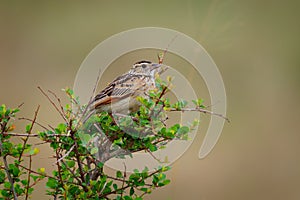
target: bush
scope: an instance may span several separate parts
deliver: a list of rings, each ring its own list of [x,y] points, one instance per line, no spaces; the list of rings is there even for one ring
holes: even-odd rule
[[[157,166],[156,170],[151,173],[147,167],[141,171],[135,170],[130,175],[126,170],[126,165],[124,171],[116,171],[114,176],[107,174],[103,169],[105,162],[114,157],[122,158],[137,152],[144,151],[151,154],[159,149],[165,148],[167,143],[175,139],[187,140],[189,132],[199,123],[196,119],[189,127],[178,124],[166,126],[168,112],[177,111],[191,111],[208,112],[204,108],[202,99],[193,101],[195,108],[187,108],[187,101],[180,101],[173,103],[164,95],[168,92],[171,80],[165,81],[157,79],[156,84],[158,90],[149,92],[149,98],[137,97],[141,105],[139,110],[128,115],[115,115],[105,112],[100,113],[90,118],[86,123],[82,123],[82,117],[87,110],[86,106],[81,106],[71,89],[64,89],[71,103],[61,106],[60,99],[53,93],[47,93],[39,88],[62,117],[63,122],[52,128],[47,128],[36,122],[39,106],[30,124],[25,127],[25,133],[13,133],[14,128],[14,119],[20,108],[12,109],[8,108],[3,104],[0,108],[0,153],[3,161],[0,165],[0,199],[16,199],[22,195],[27,200],[34,190],[34,186],[42,180],[46,178],[47,194],[55,199],[120,199],[128,200],[133,199],[137,200],[142,199],[144,195],[149,194],[155,189],[166,185],[170,183],[165,174],[171,168],[167,166]],[[45,168],[33,169],[31,163],[40,150],[29,143],[29,137],[35,137],[48,144],[51,149],[56,160],[56,169],[50,174],[45,173]],[[38,126],[44,129],[36,133],[32,133],[33,126]],[[13,142],[12,137],[22,137],[22,143]],[[54,97],[56,101],[51,100],[50,95]]]

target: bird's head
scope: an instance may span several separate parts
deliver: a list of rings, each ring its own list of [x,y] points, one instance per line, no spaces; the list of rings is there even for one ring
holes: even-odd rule
[[[144,75],[152,76],[154,77],[156,73],[160,74],[167,70],[170,67],[168,66],[163,64],[153,63],[149,61],[140,61],[136,63],[135,63],[131,69],[129,73],[139,74]]]

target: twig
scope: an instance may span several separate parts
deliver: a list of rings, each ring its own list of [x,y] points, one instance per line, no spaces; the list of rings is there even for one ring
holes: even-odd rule
[[[58,102],[58,104],[60,107],[61,111],[65,117],[64,107],[63,109],[63,107],[60,99],[55,93],[50,90],[47,91],[54,96]]]
[[[80,179],[76,176],[73,170],[68,167],[68,165],[63,161],[65,160],[60,161],[65,165],[66,168],[70,171],[74,178],[78,181],[79,185],[82,185],[82,183]]]
[[[120,191],[120,190],[124,191],[128,188],[131,187],[131,184],[127,184],[126,186],[119,188],[108,193],[104,194],[103,194],[99,196],[100,198],[103,197],[107,196],[111,194],[118,194],[116,193]],[[153,176],[155,174],[161,171],[159,170],[157,170],[153,172],[146,177],[142,179],[144,180],[148,179],[148,178]],[[153,185],[149,185],[147,186],[151,186]],[[158,186],[156,185],[155,185],[156,187]],[[140,181],[139,179],[138,181]],[[146,183],[145,185],[147,185]]]
[[[32,173],[43,176],[49,178],[53,178],[51,179],[59,180],[57,178],[46,174],[47,173],[42,173],[34,171],[35,170],[30,170],[30,169],[24,166],[19,164],[18,166],[19,166],[24,169],[31,172]],[[79,186],[82,186],[80,184],[76,183],[66,180],[65,181],[66,183],[75,184]]]
[[[28,168],[20,164],[18,164],[18,166],[28,171],[29,172],[39,175],[44,176],[48,178],[57,179],[55,177],[48,175],[45,173],[41,173]]]
[[[149,149],[146,149],[146,150],[151,156],[152,157],[161,164],[163,163],[167,163],[165,162],[163,162],[158,159]]]
[[[14,200],[17,200],[18,199],[17,196],[14,186],[14,181],[10,174],[9,169],[8,163],[6,157],[8,155],[4,155],[3,158],[4,165],[5,167],[5,171],[7,175],[9,181],[11,185],[10,191],[11,190],[13,194]],[[1,126],[1,134],[3,134],[5,132],[7,124],[10,119],[10,115],[9,117],[8,115],[6,123],[4,120],[3,124],[0,124]],[[3,148],[2,137],[0,139],[0,150],[1,154],[3,152]]]
[[[18,161],[20,162],[23,155],[24,149],[25,151],[26,144],[29,138],[30,133],[31,134],[33,127],[33,126],[35,123],[37,116],[37,115],[39,111],[40,105],[38,105],[37,110],[35,112],[34,117],[31,124],[29,131],[28,129],[28,134],[25,139],[23,145],[22,149],[19,156]]]
[[[122,185],[122,189],[124,187],[126,175],[126,165],[123,161],[124,169],[124,171]],[[122,199],[124,191],[125,190],[122,190],[121,195],[121,199]]]
[[[38,137],[39,135],[40,134],[36,134],[20,133],[16,133],[6,132],[2,134],[6,135],[23,137]],[[60,137],[64,136],[65,137],[70,137],[66,134],[52,134],[50,135],[50,134],[46,136],[55,136]]]
[[[21,104],[17,106],[17,108],[21,108],[24,104],[24,102],[21,103]]]
[[[220,117],[224,119],[229,123],[230,123],[229,117],[228,119],[226,116],[225,116],[221,114],[212,112],[212,111],[207,110],[200,108],[182,108],[180,109],[172,108],[168,111],[182,111],[180,112],[187,111],[197,111],[205,114],[209,114],[214,115]]]
[[[63,156],[58,159],[57,160],[56,162],[51,165],[53,165],[57,164],[59,162],[64,159],[64,158],[70,154],[75,146],[74,144],[67,153]]]
[[[105,188],[107,184],[107,182],[105,182],[102,189],[98,192],[99,196],[102,197],[104,195],[101,195],[101,194]]]
[[[91,105],[93,101],[94,95],[96,91],[96,89],[100,80],[100,75],[101,69],[99,69],[98,74],[96,81],[96,82],[93,89],[92,94],[89,101],[87,105],[82,113],[81,118],[80,116],[79,122],[82,121],[82,123],[84,123],[89,119],[90,115],[85,116],[87,115],[86,114],[90,108],[89,108]],[[77,129],[79,124],[81,123],[79,123],[78,122],[76,129]]]
[[[77,141],[74,136],[74,132],[72,130],[70,134],[71,136],[71,137],[74,141],[74,147],[75,145],[74,149],[75,155],[77,162],[79,170],[80,176],[81,179],[84,184],[85,182],[85,180],[82,166],[79,153],[78,150],[78,145]],[[87,191],[87,190],[86,186],[83,186],[85,191]],[[71,129],[72,125],[70,122],[70,127]]]
[[[59,179],[61,184],[63,185],[63,181],[61,173],[61,167],[59,162],[56,162],[57,166]],[[58,160],[59,158],[59,153],[57,148],[55,151],[56,155],[56,159]]]
[[[178,36],[178,35],[179,34],[175,35],[169,43],[167,47],[164,51],[161,57],[158,55],[159,64],[162,64],[163,62],[164,57],[168,51],[168,50],[170,46]]]
[[[3,156],[3,162],[5,167],[5,171],[7,175],[8,179],[11,184],[11,190],[13,194],[14,200],[17,200],[18,199],[17,196],[14,186],[14,181],[11,176],[8,170],[9,169],[8,164],[6,157],[7,156]],[[2,144],[3,146],[1,139],[0,141],[0,150],[3,151]]]
[[[53,127],[49,124],[48,123],[48,127],[54,131],[55,131],[55,128]]]
[[[2,134],[7,135],[13,136],[24,137],[36,137],[39,135],[37,134],[20,133],[14,133],[6,132]]]
[[[49,96],[48,93],[47,95],[39,85],[38,88],[42,93],[54,107],[58,112],[67,124],[67,122],[68,122],[65,116],[64,115],[53,101]]]
[[[42,128],[46,130],[50,130],[49,129],[45,127],[45,126],[41,124],[36,121],[35,120],[35,124],[36,124]],[[32,122],[33,120],[28,118],[22,117],[18,118],[20,120],[26,120]]]
[[[27,180],[26,193],[25,200],[29,199],[28,198],[30,185],[30,178],[31,172],[29,171],[28,173]],[[31,170],[32,161],[32,157],[30,154],[29,159],[29,169]]]

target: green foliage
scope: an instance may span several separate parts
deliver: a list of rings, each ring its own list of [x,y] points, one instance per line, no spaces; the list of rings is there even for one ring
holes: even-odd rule
[[[1,130],[0,139],[0,154],[4,161],[0,163],[1,172],[0,170],[0,185],[4,185],[0,190],[0,198],[5,199],[12,199],[17,196],[26,196],[31,195],[34,189],[33,187],[36,183],[45,178],[45,176],[41,173],[33,175],[30,168],[25,167],[24,162],[25,158],[29,158],[29,162],[31,162],[31,158],[39,153],[39,151],[37,148],[33,148],[31,144],[27,144],[27,139],[23,139],[23,143],[14,143],[10,140],[11,136],[7,133],[13,130],[15,126],[11,122],[15,115],[19,110],[19,108],[13,109],[8,108],[3,104],[0,108],[0,126]],[[25,132],[29,134],[31,133],[31,128],[32,124],[28,124],[25,129]],[[11,163],[8,163],[7,159],[9,156]],[[30,175],[25,177],[24,174]]]
[[[39,153],[39,149],[29,143],[35,123],[35,119],[25,127],[25,136],[20,143],[13,143],[10,137],[19,135],[9,134],[15,126],[11,123],[19,109],[10,109],[4,105],[0,106],[0,124],[1,128],[0,141],[0,154],[4,161],[0,163],[0,199],[12,199],[18,196],[24,196],[27,200],[34,190],[34,186],[40,181],[47,177],[46,185],[47,189],[46,194],[56,199],[106,199],[129,200],[142,200],[144,195],[151,193],[154,189],[168,185],[170,182],[165,173],[171,169],[167,166],[161,166],[151,173],[147,167],[143,171],[135,170],[130,175],[127,171],[116,171],[114,177],[104,172],[104,163],[111,158],[130,156],[133,152],[144,151],[151,153],[166,147],[167,143],[175,139],[187,140],[189,132],[197,126],[198,120],[188,126],[179,124],[166,126],[167,112],[184,110],[188,103],[184,100],[173,103],[165,95],[168,91],[171,84],[171,77],[166,82],[157,78],[156,85],[157,89],[149,92],[149,98],[136,97],[141,106],[139,110],[128,115],[114,115],[110,113],[103,112],[91,117],[84,125],[81,121],[83,113],[87,110],[85,106],[81,106],[78,99],[69,87],[64,90],[71,102],[65,106],[60,105],[60,100],[56,97],[58,105],[53,102],[45,92],[40,89],[44,95],[48,98],[62,117],[64,121],[53,128],[43,130],[34,135],[43,142],[47,143],[54,153],[56,169],[47,174],[45,168],[32,169],[32,159]],[[196,107],[203,108],[203,100],[194,100]],[[37,110],[34,118],[36,118]]]

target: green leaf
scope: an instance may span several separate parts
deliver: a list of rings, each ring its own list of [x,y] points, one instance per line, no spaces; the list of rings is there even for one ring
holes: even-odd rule
[[[120,138],[116,140],[115,139],[113,143],[117,145],[123,145],[124,143],[122,138]]]
[[[32,174],[30,174],[30,177],[35,181],[40,177]]]
[[[116,177],[119,178],[123,178],[123,175],[121,171],[117,171],[116,173]]]
[[[67,125],[63,123],[60,123],[57,127],[58,133],[65,133],[67,128]]]
[[[98,153],[98,149],[99,148],[95,147],[93,148],[92,148],[90,152],[92,153],[90,154],[94,154]]]
[[[16,108],[12,110],[12,113],[16,113],[20,111],[20,109],[18,108]]]
[[[20,171],[18,167],[17,167],[13,164],[9,164],[9,169],[12,174],[14,177],[18,177],[20,175]]]
[[[135,192],[133,187],[131,187],[130,190],[130,195],[131,197],[134,193]]]
[[[98,168],[102,168],[104,165],[104,163],[100,162],[98,162],[97,165]]]
[[[32,125],[30,124],[26,125],[26,129],[25,127],[26,133],[29,133],[30,130]]]
[[[75,165],[75,161],[71,160],[70,161],[66,161],[67,165],[69,168],[73,168]]]
[[[9,197],[10,196],[10,192],[7,190],[0,190],[1,191],[1,195],[4,197]]]
[[[127,200],[132,200],[132,197],[128,196],[124,196],[124,199]]]
[[[159,169],[161,172],[165,172],[170,170],[172,168],[169,166],[161,166],[163,167],[159,167]]]
[[[5,114],[6,110],[6,105],[4,104],[3,103],[0,107],[0,114],[3,115]]]
[[[168,179],[167,179],[162,182],[163,186],[164,186],[170,183],[171,181]]]
[[[58,183],[57,180],[56,180],[52,178],[48,178],[48,180],[46,184],[46,186],[52,189],[56,189],[58,187]]]
[[[5,174],[4,171],[1,170],[0,173],[0,184],[4,182],[5,178]]]
[[[157,147],[156,146],[151,144],[149,147],[149,150],[152,152],[157,151]]]
[[[79,131],[78,135],[80,138],[83,145],[86,146],[92,139],[91,135],[89,134],[87,134],[80,132]]]
[[[117,190],[118,189],[118,185],[114,183],[113,186],[114,190]]]
[[[21,180],[21,183],[25,186],[29,185],[28,184],[28,180],[24,179],[25,180]]]
[[[9,182],[5,182],[4,184],[4,188],[10,189],[11,187],[11,183]]]
[[[33,148],[35,149],[31,149],[29,152],[30,155],[35,155],[39,153],[39,149],[37,148]]]
[[[16,184],[15,182],[14,186],[15,190],[18,195],[20,195],[25,192],[25,188],[24,190],[20,185],[21,184]]]
[[[177,134],[181,135],[185,134],[189,132],[189,127],[185,126],[182,126],[182,128],[181,126],[177,132]]]
[[[33,193],[32,192],[34,191],[34,188],[28,188],[28,193],[29,195]]]
[[[59,147],[59,143],[57,142],[51,142],[50,145],[50,147],[54,149],[55,150]]]

